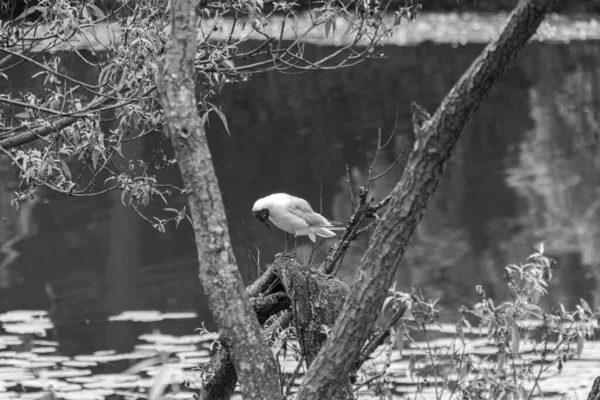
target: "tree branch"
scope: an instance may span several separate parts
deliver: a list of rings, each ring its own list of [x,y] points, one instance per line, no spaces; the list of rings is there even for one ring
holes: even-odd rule
[[[164,113],[165,120],[188,196],[194,228],[199,259],[199,276],[218,327],[221,344],[230,351],[239,381],[243,397],[249,399],[282,399],[278,368],[274,357],[263,338],[261,328],[251,306],[240,276],[232,249],[223,203],[206,138],[204,129],[196,107],[194,62],[197,44],[196,33],[197,20],[194,0],[171,1],[171,33],[164,58],[159,64],[157,74],[157,86]]]
[[[487,46],[445,98],[431,119],[423,123],[401,179],[392,192],[389,206],[381,221],[376,227],[368,248],[361,261],[361,269],[351,287],[341,314],[322,349],[305,376],[296,400],[332,398],[341,382],[345,381],[373,326],[406,247],[424,213],[426,206],[436,189],[448,160],[466,122],[536,30],[550,8],[560,0],[521,0],[498,39]]]

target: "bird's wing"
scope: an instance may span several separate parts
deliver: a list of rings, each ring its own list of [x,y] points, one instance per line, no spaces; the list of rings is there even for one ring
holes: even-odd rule
[[[293,198],[288,207],[288,211],[295,216],[301,219],[307,223],[309,227],[312,226],[325,226],[329,225],[329,223],[326,218],[325,218],[319,214],[314,212],[311,207],[307,201],[299,198]]]

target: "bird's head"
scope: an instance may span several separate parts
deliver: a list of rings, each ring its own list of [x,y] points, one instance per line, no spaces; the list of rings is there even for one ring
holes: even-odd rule
[[[270,212],[268,208],[264,208],[259,205],[255,204],[252,210],[252,213],[255,218],[259,221],[265,224],[269,229],[270,230],[272,230],[268,222],[270,214]]]

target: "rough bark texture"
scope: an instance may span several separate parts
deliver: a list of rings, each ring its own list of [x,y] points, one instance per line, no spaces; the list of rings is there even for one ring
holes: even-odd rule
[[[286,292],[290,297],[298,341],[306,364],[310,366],[328,337],[324,329],[332,327],[338,316],[349,288],[345,283],[338,279],[310,269],[307,265],[300,265],[296,259],[287,255],[279,255],[274,264],[281,279]],[[348,378],[343,377],[344,381],[339,387],[334,396],[327,398],[334,399],[353,399],[354,395]]]
[[[282,399],[278,367],[271,351],[263,340],[261,328],[251,306],[236,265],[230,242],[224,207],[204,131],[196,106],[194,74],[194,61],[196,53],[196,0],[181,0],[171,2],[171,22],[172,30],[164,60],[158,65],[157,84],[167,126],[188,196],[199,258],[199,276],[219,330],[220,342],[231,354],[244,399]]]
[[[296,400],[331,398],[340,384],[345,381],[374,324],[396,270],[414,230],[424,214],[427,203],[436,189],[445,166],[465,124],[489,91],[537,29],[550,7],[557,5],[560,0],[529,0],[521,1],[497,40],[487,46],[445,98],[433,116],[417,130],[417,138],[401,180],[393,190],[388,209],[375,229],[368,248],[361,261],[361,270],[351,288],[341,314],[326,343],[306,374]]]
[[[599,377],[595,379],[595,380],[588,396],[587,400],[600,400],[600,377]]]
[[[251,304],[258,318],[260,324],[263,324],[270,316],[283,309],[289,307],[290,302],[287,295],[281,297],[281,292],[276,292],[282,288],[281,284],[277,284],[278,277],[275,273],[275,268],[272,264],[268,269],[251,284],[246,289],[246,293],[250,299]],[[217,352],[205,366],[206,375],[209,377],[204,386],[201,398],[205,400],[228,400],[232,394],[237,382],[237,375],[228,350],[224,348],[220,348]]]

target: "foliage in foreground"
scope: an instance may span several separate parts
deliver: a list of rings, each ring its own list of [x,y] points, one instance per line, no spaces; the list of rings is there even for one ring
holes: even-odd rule
[[[190,210],[169,208],[169,195],[184,192],[175,182],[164,182],[163,173],[177,162],[163,144],[164,114],[157,94],[155,78],[158,62],[163,57],[170,32],[169,1],[151,0],[89,3],[66,0],[38,0],[19,14],[10,15],[10,10],[0,10],[0,16],[6,20],[0,22],[0,80],[9,87],[14,75],[23,70],[30,71],[29,87],[12,89],[0,95],[0,151],[10,158],[21,179],[14,203],[27,199],[40,187],[71,196],[92,196],[120,190],[123,203],[132,207],[158,230],[163,231],[168,222],[180,223]],[[391,35],[401,20],[414,18],[420,6],[411,2],[393,6],[390,0],[370,3],[337,0],[317,1],[302,5],[296,0],[267,1],[257,0],[210,0],[198,4],[197,34],[199,38],[194,65],[198,108],[203,124],[222,123],[229,133],[226,115],[211,99],[226,85],[246,81],[255,74],[267,72],[296,73],[312,70],[333,70],[355,65],[367,59],[381,57],[380,40]],[[344,43],[321,57],[313,57],[304,52],[308,39],[326,40],[335,36]],[[151,138],[156,148],[146,154],[131,154],[131,144]],[[144,208],[154,199],[166,208],[155,215],[146,215]],[[86,65],[85,72],[64,66],[69,56]]]
[[[414,398],[422,398],[421,393],[433,390],[437,399],[527,399],[544,394],[540,379],[547,371],[561,373],[566,362],[581,357],[586,340],[594,338],[594,327],[598,326],[600,312],[592,310],[583,298],[573,311],[567,311],[561,303],[555,308],[542,307],[538,302],[546,294],[552,277],[552,260],[545,255],[542,244],[523,264],[506,266],[505,275],[510,297],[499,303],[488,297],[481,286],[476,287],[477,302],[461,307],[459,320],[451,332],[438,322],[440,311],[436,301],[428,301],[414,288],[411,293],[404,293],[391,288],[382,310],[386,315],[401,315],[397,322],[385,325],[373,334],[371,338],[390,332],[386,343],[371,353],[371,357],[377,357],[379,362],[367,361],[358,375],[357,388],[367,387],[381,399],[392,399],[390,383],[393,379],[388,370],[391,364],[408,359],[408,373],[416,387]],[[272,347],[280,360],[292,357],[302,363],[294,337],[293,328],[289,327],[284,330],[277,330]],[[487,356],[482,357],[472,354],[474,344],[483,342],[493,347]],[[440,338],[440,332],[451,333],[450,337]],[[294,376],[281,378],[289,384]],[[406,356],[403,352],[413,353]]]

